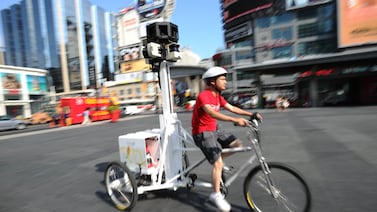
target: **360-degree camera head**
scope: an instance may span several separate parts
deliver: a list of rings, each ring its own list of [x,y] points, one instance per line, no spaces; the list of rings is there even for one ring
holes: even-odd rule
[[[172,23],[168,22],[156,22],[151,24],[147,25],[147,41],[148,43],[153,42],[163,44],[174,43],[178,42],[179,37],[178,30],[178,26]]]

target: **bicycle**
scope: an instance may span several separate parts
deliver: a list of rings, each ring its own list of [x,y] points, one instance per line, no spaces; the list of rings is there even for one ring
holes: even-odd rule
[[[244,164],[221,181],[221,191],[226,197],[228,188],[240,174],[247,170],[252,164],[257,163],[257,165],[249,171],[245,178],[243,186],[243,193],[247,204],[252,211],[260,212],[271,211],[309,211],[311,206],[311,193],[308,185],[301,174],[293,168],[285,164],[276,162],[266,162],[266,158],[263,156],[260,144],[260,132],[257,120],[251,120],[248,128],[248,140],[252,146],[224,149],[223,153],[230,152],[235,153],[252,151],[254,152]],[[185,187],[189,190],[196,186],[211,188],[211,183],[198,180],[196,174],[191,173],[191,171],[207,160],[204,157],[190,166],[186,152],[192,149],[186,147],[187,143],[192,144],[192,138],[180,125],[181,129],[182,152],[181,171],[173,177],[169,179],[165,177],[165,170],[159,171],[158,169],[165,166],[158,166],[157,169],[149,172],[141,167],[136,172],[128,167],[127,162],[113,161],[107,167],[105,173],[105,186],[108,194],[117,208],[121,210],[131,210],[135,205],[138,199],[138,195],[150,191],[162,189],[171,189],[175,190],[179,187]],[[143,164],[138,164],[141,166],[152,162],[149,157]]]

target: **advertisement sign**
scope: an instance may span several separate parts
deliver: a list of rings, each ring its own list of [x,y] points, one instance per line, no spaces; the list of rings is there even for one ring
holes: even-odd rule
[[[225,41],[228,42],[232,41],[248,36],[252,34],[252,29],[250,25],[252,23],[248,22],[246,23],[244,23],[237,26],[228,30],[226,30],[225,35]]]
[[[243,16],[251,14],[271,7],[273,6],[273,0],[260,0],[256,1],[244,0],[223,0],[223,22],[226,23]]]
[[[333,1],[331,0],[286,0],[285,2],[286,6],[286,10],[289,10],[301,8],[314,5],[322,4]]]
[[[22,86],[21,81],[21,76],[20,74],[10,73],[6,73],[2,72],[0,76],[1,77],[2,85],[3,90],[4,94],[11,95],[17,95],[21,94],[21,90]]]
[[[163,10],[165,6],[165,0],[138,0],[137,3],[137,10],[142,20],[143,19],[149,19],[156,18],[160,15]]]
[[[150,64],[147,64],[145,60],[146,59],[141,59],[137,60],[129,61],[121,63],[121,73],[125,73],[129,72],[140,71],[149,70],[150,68]]]
[[[128,83],[141,82],[143,79],[143,72],[133,72],[131,73],[119,74],[115,75],[115,81],[118,83]]]
[[[377,1],[373,0],[352,0],[346,1],[342,0],[338,0],[338,47],[343,47],[361,45],[371,43],[377,43]]]
[[[138,60],[142,58],[140,54],[141,48],[140,46],[133,46],[135,47],[123,48],[120,51],[120,57],[121,55],[120,61],[126,62],[129,61],[134,60]]]
[[[118,27],[118,42],[119,46],[125,46],[132,45],[138,43],[140,43],[139,34],[139,15],[136,10],[132,9],[134,10],[130,10],[126,13],[122,14],[117,23]]]
[[[42,76],[39,76],[27,75],[27,86],[29,94],[43,94],[47,92],[47,82],[46,77]]]

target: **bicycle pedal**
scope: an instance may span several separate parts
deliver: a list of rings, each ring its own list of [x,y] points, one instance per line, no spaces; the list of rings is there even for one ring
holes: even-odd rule
[[[223,169],[223,171],[227,172],[231,172],[234,168],[233,166],[224,166]]]
[[[195,182],[196,178],[197,180],[197,175],[195,174],[189,174],[189,178],[193,181],[191,182]]]

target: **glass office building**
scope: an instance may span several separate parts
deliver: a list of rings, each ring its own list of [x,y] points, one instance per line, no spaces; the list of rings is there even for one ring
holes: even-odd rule
[[[93,5],[87,0],[23,0],[19,4],[15,4],[8,8],[1,11],[5,48],[5,64],[9,65],[44,69],[48,70],[52,80],[51,85],[55,86],[56,93],[68,93],[74,91],[83,91],[100,87],[103,81],[110,78],[115,69],[113,55],[114,45],[112,34],[112,14],[99,7]]]

